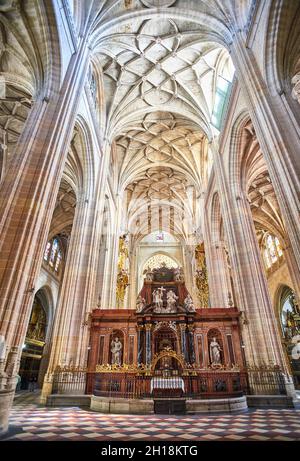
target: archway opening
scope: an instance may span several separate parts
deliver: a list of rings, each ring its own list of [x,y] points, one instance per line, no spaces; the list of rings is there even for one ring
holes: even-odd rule
[[[156,230],[146,235],[138,242],[137,247],[136,273],[137,275],[137,294],[141,290],[147,271],[162,267],[163,265],[168,268],[176,268],[183,267],[182,252],[182,244],[174,235],[166,231]]]
[[[36,294],[33,303],[31,314],[23,347],[19,373],[20,379],[17,385],[17,390],[35,390],[40,383],[40,372],[46,340],[47,330],[49,318],[49,308],[46,297],[42,290],[39,290]]]
[[[146,273],[148,268],[153,269],[158,268],[164,265],[166,267],[172,269],[170,268],[175,268],[179,267],[177,262],[174,259],[167,255],[163,253],[157,253],[149,258],[144,265],[143,270],[143,274],[145,274]]]

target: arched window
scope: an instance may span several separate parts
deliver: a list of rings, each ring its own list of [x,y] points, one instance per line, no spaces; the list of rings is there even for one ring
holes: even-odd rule
[[[88,81],[92,97],[95,106],[96,108],[97,102],[97,84],[96,79],[94,74],[92,65],[90,65],[88,73]]]
[[[283,252],[281,246],[281,245],[277,237],[274,238],[274,239],[278,255],[279,255],[279,257],[283,256]]]
[[[49,256],[51,247],[51,242],[47,242],[46,248],[44,254],[44,260],[47,261],[48,261]]]
[[[49,263],[51,267],[53,267],[56,260],[57,255],[58,251],[59,243],[58,245],[58,240],[55,238],[52,243],[52,247],[51,250]]]
[[[268,233],[264,235],[263,244],[263,256],[265,264],[267,269],[269,269],[278,261],[282,258],[283,254],[282,248],[280,242],[278,238]]]
[[[46,248],[44,254],[44,261],[54,272],[58,274],[60,270],[62,259],[62,255],[63,255],[59,238],[55,237],[47,243]]]
[[[60,265],[62,257],[62,254],[60,250],[58,250],[55,264],[55,271],[58,272]]]

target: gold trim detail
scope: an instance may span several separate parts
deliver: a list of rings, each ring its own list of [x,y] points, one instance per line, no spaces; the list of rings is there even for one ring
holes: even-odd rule
[[[101,364],[96,365],[96,372],[101,373],[130,373],[128,372],[137,373],[142,371],[146,371],[146,367],[142,364],[142,365],[138,367],[137,365],[133,364],[125,364],[125,363],[120,366],[116,364]]]
[[[25,344],[32,345],[34,345],[42,347],[45,345],[45,342],[26,337],[25,340]]]
[[[165,357],[169,357],[173,358],[179,362],[183,370],[184,370],[189,367],[188,366],[182,354],[178,354],[173,350],[170,348],[165,348],[165,349],[158,353],[154,355],[151,364],[151,370],[154,371],[157,364],[159,360]]]

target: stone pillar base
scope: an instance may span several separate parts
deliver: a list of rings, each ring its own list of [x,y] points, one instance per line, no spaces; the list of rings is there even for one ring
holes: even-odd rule
[[[151,399],[130,399],[122,398],[104,397],[96,396],[92,395],[90,409],[96,411],[103,413],[130,414],[154,414],[154,401]]]
[[[52,381],[44,381],[40,398],[40,402],[41,404],[46,405],[47,403],[48,396],[51,395],[52,391]]]
[[[247,401],[245,395],[240,397],[235,397],[220,399],[208,399],[198,400],[196,399],[186,400],[186,414],[210,413],[214,413],[221,412],[225,413],[237,411],[246,411],[248,408]]]
[[[288,397],[292,397],[293,400],[297,400],[297,397],[295,389],[293,380],[291,376],[285,376],[285,386],[287,394]]]
[[[8,390],[0,390],[0,435],[1,435],[7,432],[8,428],[10,411],[11,409],[15,393],[15,389],[12,389]]]

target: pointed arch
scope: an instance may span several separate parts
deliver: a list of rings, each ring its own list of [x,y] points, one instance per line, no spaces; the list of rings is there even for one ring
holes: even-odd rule
[[[281,92],[283,88],[287,89],[289,94],[291,91],[291,80],[294,75],[300,56],[300,44],[299,40],[300,32],[300,3],[296,1],[282,0],[272,0],[269,5],[268,11],[269,15],[266,29],[265,48],[264,58],[265,66],[265,73],[268,86],[271,91]]]

